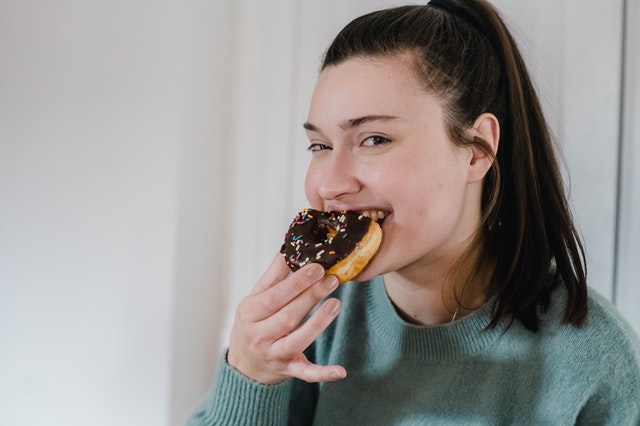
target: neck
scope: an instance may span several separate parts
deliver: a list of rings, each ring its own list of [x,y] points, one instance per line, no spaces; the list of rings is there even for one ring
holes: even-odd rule
[[[401,317],[410,323],[428,325],[438,325],[448,323],[461,318],[479,308],[486,300],[489,284],[489,274],[484,271],[476,271],[471,267],[474,263],[468,261],[466,265],[451,265],[444,271],[434,271],[430,268],[423,268],[411,271],[395,271],[384,275],[386,291]],[[457,273],[448,273],[455,270]]]

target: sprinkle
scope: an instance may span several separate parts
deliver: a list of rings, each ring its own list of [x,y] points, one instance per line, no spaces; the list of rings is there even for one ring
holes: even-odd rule
[[[335,255],[336,252],[333,250],[332,250],[328,252],[330,256],[331,255]]]

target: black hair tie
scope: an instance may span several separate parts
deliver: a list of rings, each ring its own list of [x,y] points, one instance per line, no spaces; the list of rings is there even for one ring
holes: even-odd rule
[[[478,17],[474,15],[473,11],[454,0],[431,0],[427,5],[443,10],[451,15],[461,19],[478,31],[483,34],[486,34],[481,21]]]

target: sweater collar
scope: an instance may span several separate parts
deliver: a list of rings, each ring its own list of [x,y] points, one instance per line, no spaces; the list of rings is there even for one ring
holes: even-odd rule
[[[494,298],[490,299],[478,309],[462,318],[451,323],[436,326],[416,325],[407,322],[399,316],[386,291],[382,277],[376,277],[366,286],[367,290],[368,305],[371,309],[373,327],[378,335],[390,346],[408,356],[421,358],[430,361],[449,361],[468,357],[486,350],[493,345],[506,329],[507,321],[501,321],[495,328],[485,329],[491,321],[491,314]]]

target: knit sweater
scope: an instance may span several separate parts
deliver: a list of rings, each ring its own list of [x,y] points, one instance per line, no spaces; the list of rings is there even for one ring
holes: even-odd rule
[[[491,318],[492,301],[467,316],[452,323],[438,326],[419,326],[408,324],[399,317],[387,295],[382,278],[365,283],[346,283],[333,294],[342,300],[342,312],[306,353],[311,360],[321,365],[342,364],[349,373],[345,379],[330,383],[310,384],[294,379],[274,385],[263,385],[244,376],[221,359],[216,379],[208,395],[189,421],[190,425],[426,425],[640,425],[640,342],[629,326],[608,301],[593,292],[589,294],[589,312],[587,324],[580,328],[561,324],[566,292],[561,288],[554,291],[550,308],[541,316],[540,331],[533,333],[517,322],[501,321],[496,328],[484,330]]]

